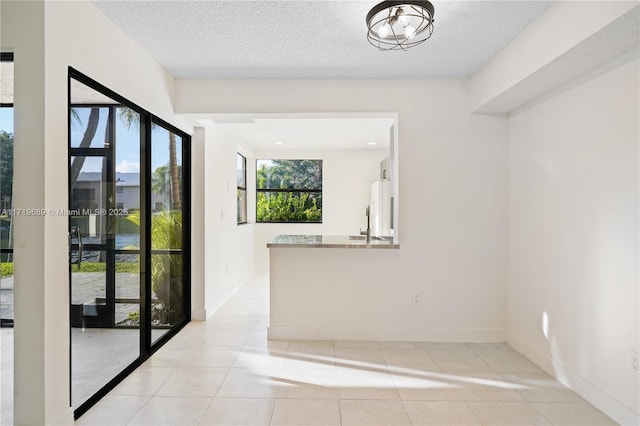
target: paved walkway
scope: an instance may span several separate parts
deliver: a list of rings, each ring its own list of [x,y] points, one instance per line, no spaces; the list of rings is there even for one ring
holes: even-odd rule
[[[84,304],[95,303],[96,298],[105,298],[106,290],[105,274],[102,272],[73,272],[73,277],[72,298],[71,303],[76,304]],[[3,277],[0,282],[0,318],[7,319],[12,319],[14,316],[13,310],[14,304],[14,282],[13,275],[9,277]],[[116,273],[116,298],[139,298],[139,275],[132,273]],[[116,323],[127,318],[127,314],[131,312],[139,312],[139,308],[138,304],[116,304]]]

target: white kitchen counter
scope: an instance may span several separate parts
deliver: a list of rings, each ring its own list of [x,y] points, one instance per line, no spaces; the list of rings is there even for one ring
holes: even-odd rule
[[[375,239],[375,236],[368,244],[365,236],[350,236],[305,235],[279,235],[271,242],[267,244],[267,248],[326,248],[369,249],[399,249],[399,244],[387,239]]]
[[[388,266],[399,261],[401,254],[398,244],[391,241],[377,240],[370,241],[350,239],[346,236],[281,235],[268,244],[270,261],[270,322],[268,333],[269,339],[385,340],[412,339],[411,330],[403,330],[399,323],[394,327],[394,318],[389,315],[388,304],[397,302],[388,298],[389,290],[398,286],[394,270]],[[402,298],[405,294],[397,294],[397,298]]]

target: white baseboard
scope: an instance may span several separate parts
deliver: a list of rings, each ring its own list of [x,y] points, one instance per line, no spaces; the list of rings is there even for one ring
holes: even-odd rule
[[[70,407],[64,411],[65,412],[52,422],[49,424],[54,425],[74,425],[74,408]]]
[[[196,321],[204,321],[208,318],[206,314],[207,310],[205,309],[200,309],[198,310],[192,310],[191,320]]]
[[[570,369],[558,361],[553,359],[530,343],[509,332],[507,334],[507,342],[515,349],[521,353],[569,388],[621,425],[640,425],[640,416],[607,393]]]
[[[419,342],[423,341],[438,342],[480,342],[485,343],[505,341],[505,329],[426,329],[366,328],[328,327],[323,326],[313,327],[276,326],[270,325],[268,329],[268,338],[278,340],[362,340],[385,341],[412,341]]]

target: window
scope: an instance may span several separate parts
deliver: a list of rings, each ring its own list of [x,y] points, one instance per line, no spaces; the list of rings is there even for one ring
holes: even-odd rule
[[[13,203],[13,155],[14,145],[13,82],[14,78],[13,53],[0,52],[0,78],[2,89],[0,93],[0,327],[13,327],[14,311],[13,242],[14,237],[13,232],[11,209],[15,207]],[[2,377],[12,369],[12,363],[5,364],[3,358],[2,369]],[[10,414],[7,422],[12,423]]]
[[[237,224],[247,224],[247,195],[246,172],[246,158],[242,155],[238,153],[237,156]]]
[[[256,179],[256,221],[278,223],[286,222],[299,223],[322,223],[322,160],[257,160]]]
[[[125,193],[124,192],[124,187],[120,186],[117,186],[116,189],[116,193],[121,194]]]

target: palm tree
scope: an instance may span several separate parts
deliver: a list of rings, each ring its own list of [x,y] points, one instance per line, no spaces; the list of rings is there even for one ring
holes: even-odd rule
[[[176,138],[174,132],[169,132],[169,141],[170,161],[169,163],[171,175],[171,202],[173,210],[182,210],[181,201],[181,196],[180,191],[177,161]]]
[[[177,150],[176,137],[174,133],[168,130],[169,136],[169,167],[171,178],[170,193],[171,209],[176,210],[182,210],[179,172],[179,167],[177,163]],[[140,115],[131,109],[125,107],[121,107],[118,112],[119,116],[127,128],[134,126],[139,126],[140,122]],[[156,127],[156,125],[152,123],[152,129]]]
[[[92,141],[95,136],[99,119],[99,114],[100,108],[96,107],[91,108],[86,128],[82,139],[78,147],[81,148],[88,148],[91,144]],[[75,156],[72,162],[70,172],[70,185],[72,189],[75,186],[80,172],[84,164],[85,158],[84,156]],[[72,110],[72,117],[79,119],[76,111]]]
[[[161,166],[157,168],[153,171],[152,180],[152,192],[159,195],[163,194],[165,190],[167,183],[168,167],[166,164],[165,166]]]

